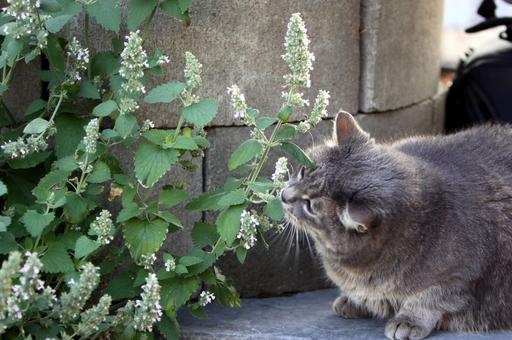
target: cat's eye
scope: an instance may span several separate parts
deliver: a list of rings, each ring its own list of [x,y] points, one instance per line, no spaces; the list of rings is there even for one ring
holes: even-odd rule
[[[306,213],[310,215],[314,215],[313,208],[312,210],[311,200],[307,199],[304,199],[302,202],[303,208]]]

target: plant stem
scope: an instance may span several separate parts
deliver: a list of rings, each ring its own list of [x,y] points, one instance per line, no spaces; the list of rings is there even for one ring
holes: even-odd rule
[[[156,12],[159,6],[155,6],[147,20],[145,24],[144,25],[142,33],[141,38],[143,42],[145,41],[150,30],[150,26]]]
[[[89,153],[86,153],[86,154],[83,167],[79,181],[77,184],[76,189],[76,194],[80,195],[80,191],[82,190],[82,185],[86,176],[86,172],[88,165],[89,157]]]
[[[173,139],[173,142],[175,142],[179,134],[184,121],[183,115],[181,114],[180,113],[180,117],[176,128],[175,131]]]

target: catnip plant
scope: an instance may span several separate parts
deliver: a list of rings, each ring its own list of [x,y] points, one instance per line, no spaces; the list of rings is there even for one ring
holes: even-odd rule
[[[221,188],[191,198],[185,178],[177,179],[160,188],[157,184],[167,172],[177,168],[192,171],[209,146],[205,128],[215,117],[219,108],[216,100],[198,97],[197,91],[203,84],[201,63],[190,51],[184,54],[185,68],[181,79],[165,81],[148,90],[148,81],[165,77],[162,67],[171,61],[158,50],[148,51],[144,41],[151,33],[151,23],[157,11],[188,23],[191,0],[129,0],[126,25],[128,33],[123,36],[119,33],[122,25],[120,0],[8,0],[0,16],[1,51],[0,114],[0,334],[8,338],[84,339],[105,336],[136,338],[157,332],[170,339],[177,338],[179,330],[176,315],[179,308],[187,308],[194,316],[205,316],[204,307],[214,301],[232,307],[240,306],[238,294],[215,263],[226,251],[234,251],[242,263],[248,250],[263,239],[263,232],[281,229],[282,210],[278,196],[288,173],[288,159],[280,158],[270,179],[263,178],[260,173],[272,149],[278,147],[306,166],[315,166],[292,140],[317,124],[326,113],[329,95],[321,90],[310,113],[301,122],[289,123],[292,112],[309,104],[300,91],[309,85],[313,59],[303,21],[299,14],[294,14],[289,23],[283,58],[291,70],[284,80],[283,106],[275,116],[261,118],[258,111],[247,105],[244,96],[235,84],[228,89],[236,117],[252,129],[250,138],[236,149],[229,160],[228,169],[242,175],[240,179],[231,176]],[[46,94],[29,104],[22,116],[12,113],[3,99],[11,84],[14,70],[21,64],[33,62],[37,58],[48,60],[48,68],[39,72]],[[184,202],[189,211],[212,211],[217,214],[214,224],[198,220],[190,231],[194,246],[186,255],[180,256],[161,248],[168,235],[184,228],[174,211]],[[172,129],[158,129],[151,120],[138,121],[141,105],[179,102],[177,126]],[[90,25],[110,31],[114,36],[109,50],[97,51],[91,46]],[[68,36],[66,25],[70,20],[80,20],[83,25],[82,36]],[[129,169],[121,169],[119,156],[134,150],[134,160]]]

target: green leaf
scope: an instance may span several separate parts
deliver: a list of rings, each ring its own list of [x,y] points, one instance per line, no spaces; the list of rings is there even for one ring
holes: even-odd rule
[[[157,325],[158,329],[163,336],[168,340],[178,340],[179,338],[179,334],[180,330],[179,325],[176,319],[174,318],[169,318],[165,313],[162,317],[162,318],[158,324]]]
[[[176,205],[187,199],[189,195],[186,191],[171,188],[169,189],[165,189],[159,192],[159,205],[163,208],[167,209],[171,208]]]
[[[276,118],[270,117],[261,117],[263,118],[259,118],[256,122],[256,127],[262,130],[263,130],[275,123],[277,120]]]
[[[157,145],[161,146],[167,143],[166,142],[166,141],[172,134],[171,130],[150,129],[152,130],[147,131],[143,133],[143,137],[150,142]]]
[[[64,70],[66,64],[63,50],[58,37],[50,33],[47,40],[47,46],[46,50],[50,65],[56,70]]]
[[[227,206],[238,205],[244,203],[246,199],[245,190],[243,189],[239,189],[229,192],[221,197],[219,200],[218,204],[222,206]]]
[[[24,113],[24,116],[29,116],[37,112],[41,111],[46,108],[47,104],[47,102],[41,99],[36,99],[28,106]]]
[[[216,223],[220,237],[230,246],[236,238],[236,236],[240,229],[240,218],[243,211],[246,205],[238,205],[236,206],[232,206],[222,211],[217,218]]]
[[[186,266],[179,264],[177,266],[176,264],[175,272],[179,274],[187,274],[188,272],[188,270]]]
[[[187,122],[194,124],[196,126],[201,127],[207,125],[214,118],[217,113],[218,109],[218,104],[215,100],[211,99],[205,99],[184,108],[182,112],[183,116]]]
[[[238,146],[233,153],[232,153],[228,162],[228,169],[231,171],[246,163],[251,160],[255,157],[260,153],[262,149],[262,145],[258,141],[253,139],[249,139]]]
[[[219,191],[207,192],[192,200],[186,207],[186,209],[194,211],[217,210],[224,208],[218,204],[218,200],[226,193],[220,190]]]
[[[138,259],[143,254],[149,254],[157,252],[163,243],[167,235],[168,223],[160,219],[156,219],[152,221],[132,219],[126,222],[123,227],[123,234],[133,258]]]
[[[291,140],[295,138],[297,133],[296,134],[296,130],[294,126],[289,124],[283,124],[276,134],[275,139],[276,141]]]
[[[98,117],[103,117],[108,116],[113,112],[118,110],[118,108],[117,103],[113,100],[109,100],[107,101],[102,103],[98,105],[94,108],[92,114]]]
[[[58,169],[71,172],[72,171],[78,168],[78,166],[76,160],[74,156],[66,156],[56,161],[55,164],[56,165]]]
[[[37,118],[33,120],[29,123],[29,124],[25,126],[23,132],[27,134],[37,134],[41,133],[47,129],[50,123],[46,120],[41,118]]]
[[[43,271],[49,273],[63,273],[70,272],[74,271],[74,265],[63,244],[57,242],[48,243],[48,248],[41,260],[43,264]]]
[[[154,88],[148,93],[144,99],[144,102],[151,104],[158,103],[169,103],[178,98],[181,93],[185,88],[187,86],[183,83],[177,82],[169,82],[158,86]]]
[[[161,10],[170,16],[174,17],[179,20],[186,21],[184,22],[189,22],[190,18],[187,11],[182,11],[181,6],[180,8],[179,0],[166,0],[160,4],[160,6]]]
[[[195,223],[191,233],[192,240],[195,246],[201,248],[209,245],[213,246],[216,242],[219,236],[216,230],[216,226],[214,225],[201,222]]]
[[[162,281],[161,294],[162,306],[165,310],[167,314],[174,314],[180,306],[184,305],[197,290],[200,286],[200,280],[196,277],[191,277],[189,278],[172,278],[163,282]]]
[[[1,196],[5,195],[8,191],[6,186],[1,180],[0,183],[0,196]]]
[[[236,247],[236,256],[238,260],[241,264],[243,264],[246,258],[247,253],[247,249],[246,249],[240,245],[237,249]]]
[[[178,217],[171,213],[167,211],[160,211],[162,212],[158,212],[157,215],[166,221],[179,228],[183,228],[183,226],[181,222]]]
[[[29,169],[46,160],[53,153],[50,151],[46,151],[44,152],[40,152],[32,153],[22,158],[9,159],[8,162],[9,166],[13,169]]]
[[[314,162],[306,155],[302,149],[295,144],[290,142],[282,142],[281,147],[282,150],[289,154],[293,157],[300,163],[306,167],[309,168],[315,168],[316,166]]]
[[[180,258],[179,263],[179,264],[183,265],[187,267],[192,266],[199,263],[203,262],[203,259],[198,257],[192,256],[184,256]]]
[[[43,214],[39,213],[35,210],[27,210],[23,216],[22,216],[21,220],[25,227],[32,237],[36,237],[42,234],[43,230],[54,220],[55,216],[54,212],[51,212]]]
[[[45,23],[45,25],[48,31],[52,33],[56,33],[60,31],[63,27],[73,16],[68,14],[66,15],[61,15],[48,19]]]
[[[87,182],[92,183],[102,183],[111,179],[111,174],[110,169],[107,164],[101,161],[98,161],[94,166],[92,171],[87,177]]]
[[[119,213],[117,217],[117,223],[125,222],[126,221],[141,214],[143,210],[140,207],[136,206],[130,206],[122,209]]]
[[[279,221],[283,219],[284,215],[284,213],[282,205],[280,200],[278,199],[274,199],[269,202],[266,205],[263,210],[265,214],[273,220],[275,221]]]
[[[169,145],[169,147],[171,147],[175,149],[188,150],[196,150],[198,147],[193,138],[179,135],[181,136],[177,137],[175,142]]]
[[[90,254],[100,247],[101,244],[93,240],[92,240],[85,236],[82,236],[77,239],[75,247],[75,252],[74,254],[76,258],[80,258],[88,256]]]
[[[179,154],[176,150],[168,149],[163,149],[151,143],[143,142],[138,147],[135,156],[135,172],[137,179],[147,186],[153,186],[171,167],[178,159]]]
[[[59,114],[55,120],[57,131],[55,138],[55,153],[59,159],[68,156],[73,155],[85,134],[84,128],[85,122],[83,119],[77,117],[73,114]]]
[[[281,121],[286,122],[288,121],[292,113],[292,109],[291,106],[287,105],[286,105],[284,106],[283,106],[278,114],[278,117]]]
[[[95,84],[88,80],[86,80],[81,82],[80,87],[79,96],[90,99],[97,99],[99,100],[101,98],[97,88]]]
[[[125,113],[127,114],[119,115],[117,118],[115,124],[115,129],[120,135],[123,139],[128,137],[137,127],[137,120],[133,115],[129,114]]]
[[[18,249],[18,245],[16,241],[14,236],[9,232],[0,232],[0,254],[7,254],[12,251]]]
[[[11,224],[11,218],[7,216],[1,215],[0,216],[0,232],[5,232],[7,231],[7,227]]]
[[[129,31],[135,31],[144,20],[150,15],[153,10],[158,4],[160,0],[130,0],[128,8],[128,12],[127,25]]]
[[[188,10],[192,3],[192,0],[178,0],[178,2],[181,12],[184,13]]]
[[[90,208],[89,203],[86,199],[78,195],[74,192],[68,192],[66,196],[66,203],[63,210],[65,219],[72,224],[77,224],[84,220],[87,216],[89,212]]]
[[[121,21],[121,6],[119,0],[98,0],[94,3],[86,7],[88,14],[95,19],[97,23],[107,30],[118,32],[120,27]]]
[[[100,75],[107,76],[111,75],[117,71],[120,65],[119,58],[115,56],[112,52],[98,52],[94,57],[92,61],[92,66],[91,68],[93,77]]]

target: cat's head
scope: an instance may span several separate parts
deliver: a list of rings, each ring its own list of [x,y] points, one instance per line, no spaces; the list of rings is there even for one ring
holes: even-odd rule
[[[307,152],[317,165],[315,169],[302,168],[290,178],[281,194],[287,220],[315,238],[317,248],[324,254],[335,256],[346,265],[359,266],[371,263],[378,258],[383,246],[390,234],[388,225],[395,211],[402,204],[403,188],[406,178],[397,158],[393,156],[390,148],[376,143],[357,123],[350,113],[342,112],[336,117],[333,139],[320,146],[312,148]]]

